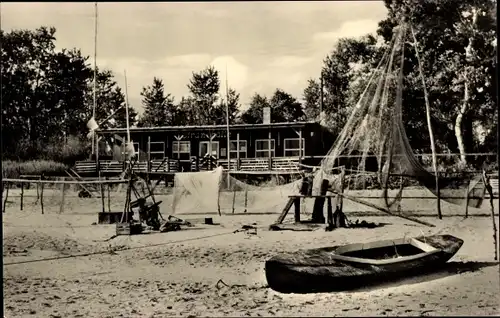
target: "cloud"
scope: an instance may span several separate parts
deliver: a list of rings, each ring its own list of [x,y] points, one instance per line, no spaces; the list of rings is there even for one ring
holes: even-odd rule
[[[378,20],[367,19],[363,19],[365,20],[348,21],[342,24],[341,27],[335,30],[327,32],[320,32],[313,35],[313,41],[318,42],[325,42],[331,45],[337,41],[341,38],[348,37],[360,37],[365,35],[376,31],[378,24]]]
[[[165,67],[170,67],[181,68],[188,67],[194,70],[198,68],[208,66],[211,60],[211,56],[208,54],[199,53],[197,54],[188,54],[182,55],[170,56],[158,62],[162,64]]]
[[[228,86],[240,92],[245,89],[249,75],[249,71],[248,67],[231,56],[219,56],[214,59],[210,64],[218,71],[221,84],[221,89],[224,93],[225,87],[226,75],[228,82]],[[227,66],[227,72],[225,71]]]
[[[306,57],[289,55],[285,55],[285,56],[278,57],[273,60],[269,65],[270,67],[283,68],[294,68],[303,66],[311,61],[311,57]]]

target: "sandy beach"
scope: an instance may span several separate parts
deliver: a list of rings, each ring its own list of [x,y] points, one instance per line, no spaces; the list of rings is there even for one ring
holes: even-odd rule
[[[300,232],[285,231],[277,232],[268,231],[267,227],[277,219],[278,214],[240,214],[211,215],[216,225],[200,224],[175,232],[116,237],[106,242],[115,232],[115,225],[96,225],[101,199],[84,199],[68,196],[63,214],[55,202],[46,202],[45,215],[41,215],[39,203],[27,202],[22,212],[19,207],[19,197],[12,191],[3,217],[4,295],[4,317],[136,317],[199,316],[347,316],[500,315],[500,271],[494,257],[491,217],[479,216],[490,212],[487,201],[481,209],[470,209],[468,218],[453,215],[453,207],[448,207],[442,221],[431,215],[420,218],[436,225],[430,228],[399,218],[383,216],[362,216],[353,214],[355,207],[346,203],[345,210],[351,220],[364,220],[386,224],[374,229],[337,229],[328,233],[322,229]],[[464,240],[464,244],[445,271],[378,286],[347,292],[298,295],[277,293],[267,287],[264,272],[264,261],[276,253],[300,249],[435,233],[438,232],[452,234]],[[258,229],[256,234],[234,231],[246,224],[254,224]],[[113,198],[112,207],[119,212],[124,203],[118,198]],[[434,210],[430,203],[421,200],[421,209]],[[463,207],[454,207],[456,215],[463,215]],[[68,257],[55,260],[41,261],[36,260],[64,256]],[[178,216],[187,219],[201,216],[183,214]],[[168,215],[168,205],[161,208],[164,216]],[[280,199],[280,207],[286,203]],[[77,254],[88,256],[71,257]]]

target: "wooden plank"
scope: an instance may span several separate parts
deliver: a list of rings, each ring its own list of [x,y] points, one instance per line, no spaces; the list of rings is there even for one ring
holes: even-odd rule
[[[291,207],[294,202],[295,199],[293,198],[289,198],[289,200],[286,205],[282,212],[278,218],[276,222],[276,224],[281,224],[285,218]]]

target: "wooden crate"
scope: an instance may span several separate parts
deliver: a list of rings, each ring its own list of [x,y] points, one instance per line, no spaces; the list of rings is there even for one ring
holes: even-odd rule
[[[119,223],[121,219],[123,212],[99,212],[98,215],[98,224],[112,224]],[[129,212],[127,218],[128,220],[132,219],[132,217],[133,213]]]
[[[133,235],[142,233],[142,224],[140,223],[132,223],[129,222],[125,223],[116,223],[116,235]]]

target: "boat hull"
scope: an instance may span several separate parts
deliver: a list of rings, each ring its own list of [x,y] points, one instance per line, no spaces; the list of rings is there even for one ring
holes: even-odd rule
[[[372,264],[336,258],[336,251],[344,247],[338,246],[298,251],[294,253],[281,254],[273,257],[267,261],[265,265],[266,277],[269,287],[277,291],[285,293],[297,293],[318,292],[339,291],[352,289],[393,280],[399,278],[437,270],[453,257],[463,244],[462,240],[450,235],[436,235],[427,237],[418,237],[414,239],[429,245],[436,250],[431,253],[422,253],[415,256],[394,261],[387,261],[380,264]]]

